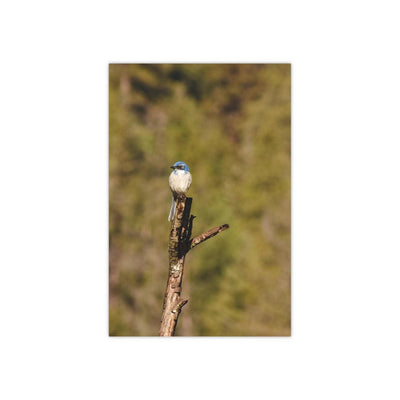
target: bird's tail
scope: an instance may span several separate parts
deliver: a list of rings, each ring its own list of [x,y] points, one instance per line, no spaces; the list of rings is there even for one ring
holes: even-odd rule
[[[172,198],[172,202],[169,215],[168,220],[168,221],[172,221],[174,219],[176,207],[176,201],[173,196]]]

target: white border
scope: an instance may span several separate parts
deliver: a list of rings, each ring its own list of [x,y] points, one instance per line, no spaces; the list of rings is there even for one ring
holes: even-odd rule
[[[393,2],[288,2],[148,2],[139,6],[133,2],[117,1],[106,3],[73,1],[66,4],[28,1],[1,6],[1,123],[0,166],[2,187],[1,204],[1,277],[0,281],[1,333],[1,399],[173,398],[372,399],[399,399],[398,370],[400,328],[398,314],[399,250],[399,97],[398,14]],[[107,334],[107,161],[108,157],[107,86],[108,63],[121,61],[140,62],[292,62],[293,92],[293,231],[292,338],[173,338],[109,338]]]

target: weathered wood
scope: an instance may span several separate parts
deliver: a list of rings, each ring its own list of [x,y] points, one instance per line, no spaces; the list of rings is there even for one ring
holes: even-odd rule
[[[172,222],[169,240],[169,274],[164,297],[163,310],[159,335],[162,336],[174,336],[176,325],[183,306],[187,303],[189,299],[182,299],[180,298],[184,268],[185,256],[188,251],[204,241],[229,228],[228,223],[214,228],[192,239],[191,238],[192,228],[194,216],[190,215],[192,199],[182,195],[178,198],[175,217]]]
[[[180,196],[177,203],[175,217],[172,223],[169,241],[169,275],[165,292],[162,317],[161,319],[160,336],[173,336],[174,334],[178,318],[182,308],[186,304],[188,300],[181,302],[180,295],[182,288],[182,284],[185,256],[186,252],[184,247],[188,240],[188,234],[190,238],[189,225],[189,218],[192,200],[193,199]]]
[[[229,224],[225,224],[220,226],[215,227],[192,239],[189,244],[189,250],[193,248],[203,242],[211,238],[221,232],[229,228]]]

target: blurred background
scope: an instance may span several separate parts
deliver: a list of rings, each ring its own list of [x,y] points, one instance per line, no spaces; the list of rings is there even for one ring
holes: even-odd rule
[[[109,64],[109,332],[110,336],[158,336],[164,293],[168,275],[168,238],[171,224],[167,221],[171,199],[168,183],[170,165],[179,160],[189,165],[193,180],[188,196],[193,197],[192,214],[196,216],[193,227],[194,236],[217,225],[228,223],[231,228],[192,250],[186,257],[182,296],[191,298],[183,309],[178,322],[176,336],[288,336],[291,330],[290,253],[290,216],[291,64]]]

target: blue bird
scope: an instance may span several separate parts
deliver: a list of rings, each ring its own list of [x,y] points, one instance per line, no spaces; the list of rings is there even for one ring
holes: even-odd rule
[[[188,190],[190,186],[192,181],[192,177],[187,164],[181,161],[179,161],[169,168],[173,169],[169,177],[169,185],[173,195],[171,207],[168,219],[168,221],[172,221],[174,219],[176,208],[178,195],[185,194]]]

